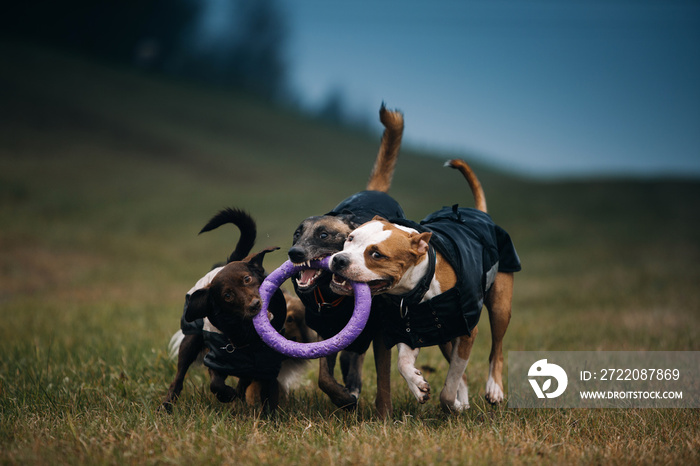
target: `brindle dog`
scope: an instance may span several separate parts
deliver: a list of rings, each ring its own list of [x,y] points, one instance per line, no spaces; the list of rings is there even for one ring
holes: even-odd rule
[[[289,260],[296,264],[301,264],[328,256],[342,250],[347,235],[361,224],[377,215],[389,218],[404,217],[403,211],[397,202],[386,193],[390,187],[400,147],[403,130],[403,117],[400,112],[387,110],[383,104],[379,112],[381,121],[385,128],[377,158],[366,189],[346,199],[326,215],[310,217],[304,220],[294,233],[292,246],[288,252]],[[355,409],[362,385],[362,364],[369,344],[373,342],[378,389],[375,404],[381,417],[390,416],[392,412],[389,379],[385,377],[391,364],[391,354],[378,335],[378,324],[383,312],[383,298],[373,299],[369,321],[360,336],[340,354],[341,370],[345,386],[338,383],[333,375],[337,353],[320,359],[318,385],[329,397],[336,406],[351,409]],[[295,290],[306,307],[306,324],[318,333],[319,338],[326,339],[338,333],[347,323],[353,311],[353,300],[332,292],[330,286],[331,274],[325,271],[312,269],[300,272],[294,281]]]

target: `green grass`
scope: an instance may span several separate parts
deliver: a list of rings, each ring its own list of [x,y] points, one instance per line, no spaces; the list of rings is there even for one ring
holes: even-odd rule
[[[488,325],[482,325],[468,369],[472,409],[459,415],[444,416],[435,400],[417,406],[394,367],[392,375],[394,417],[379,421],[372,405],[376,389],[371,357],[366,358],[365,385],[357,412],[338,411],[315,387],[316,363],[312,364],[304,382],[271,418],[241,404],[222,405],[209,393],[206,372],[192,368],[181,399],[171,417],[155,411],[176,369],[165,353],[169,337],[178,327],[184,294],[211,265],[229,255],[238,237],[231,226],[197,237],[198,230],[218,209],[231,205],[249,210],[259,223],[258,248],[275,245],[283,249],[265,259],[268,270],[282,263],[295,226],[306,216],[326,212],[346,196],[363,188],[378,147],[378,138],[345,132],[263,105],[245,96],[170,81],[57,52],[0,42],[4,62],[0,76],[0,309],[5,317],[0,329],[0,462],[4,464],[174,464],[286,463],[325,464],[605,463],[694,464],[699,461],[700,439],[698,410],[518,410],[488,406],[483,400],[489,345]],[[699,350],[700,306],[700,182],[671,180],[599,180],[543,183],[500,173],[476,164],[493,217],[512,234],[525,268],[517,275],[513,317],[505,341],[505,350]],[[457,173],[440,168],[443,160],[405,150],[401,155],[391,191],[413,220],[453,202],[472,205],[465,183]],[[418,359],[436,391],[441,387],[448,366],[434,349],[426,349]]]

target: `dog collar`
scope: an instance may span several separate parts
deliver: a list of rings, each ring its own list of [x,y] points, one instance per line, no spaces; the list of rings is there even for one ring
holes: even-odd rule
[[[409,307],[420,303],[430,287],[430,285],[434,276],[436,265],[436,253],[433,246],[429,244],[428,253],[428,269],[426,273],[415,287],[407,293],[400,295],[388,295],[391,302],[398,306],[402,318],[406,316]]]
[[[318,286],[314,288],[314,298],[318,307],[319,314],[323,309],[328,307],[333,308],[337,306],[344,300],[346,296],[341,296],[335,300],[331,302],[326,302]]]

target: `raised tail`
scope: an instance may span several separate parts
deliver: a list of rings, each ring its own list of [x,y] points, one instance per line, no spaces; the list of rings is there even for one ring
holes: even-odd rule
[[[445,163],[445,166],[459,170],[463,174],[469,185],[475,200],[475,205],[476,209],[487,213],[487,208],[484,191],[476,175],[465,161],[458,159],[453,159]]]
[[[251,216],[246,212],[242,210],[231,208],[226,208],[217,213],[202,229],[199,234],[210,231],[224,224],[231,223],[237,226],[240,231],[240,237],[235,249],[228,258],[226,262],[239,261],[248,256],[255,243],[257,231],[255,222]]]
[[[404,124],[403,115],[398,111],[387,110],[383,103],[379,112],[380,120],[385,128],[382,138],[380,148],[366,189],[371,190],[385,192],[389,190],[400,149]]]
[[[177,360],[180,346],[185,337],[184,333],[180,330],[179,330],[173,334],[168,345],[168,353],[169,359],[173,360]]]

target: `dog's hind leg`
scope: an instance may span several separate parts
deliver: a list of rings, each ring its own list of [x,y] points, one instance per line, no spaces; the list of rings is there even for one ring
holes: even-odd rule
[[[366,353],[359,353],[348,351],[342,351],[340,354],[340,365],[344,384],[349,393],[356,398],[359,398],[362,387],[362,367]]]
[[[512,273],[498,273],[486,299],[486,306],[488,310],[492,339],[492,345],[489,360],[489,373],[486,385],[486,392],[485,397],[488,402],[495,404],[503,401],[504,395],[502,375],[504,359],[503,354],[503,340],[511,317],[511,313],[514,277]]]
[[[462,374],[457,391],[457,400],[467,407],[469,406],[468,398],[469,394],[468,389],[466,372]],[[439,345],[439,347],[444,357],[449,364],[452,358],[452,353],[453,345],[451,341],[446,343]]]
[[[169,388],[168,392],[163,401],[159,409],[163,409],[171,414],[173,405],[177,400],[182,390],[185,377],[190,365],[195,362],[204,345],[203,334],[193,334],[191,335],[185,335],[180,344],[178,351],[178,359],[176,376]]]
[[[472,347],[478,331],[475,326],[471,335],[461,336],[452,341],[452,351],[450,355],[450,364],[444,386],[440,396],[440,402],[444,411],[448,412],[457,412],[469,408],[469,396],[468,389],[465,378],[465,372],[469,359]]]
[[[319,358],[319,373],[318,384],[320,389],[327,394],[333,403],[337,406],[342,408],[351,410],[355,408],[357,404],[357,397],[353,396],[345,387],[337,382],[334,376],[334,372],[337,355],[337,352],[325,357]]]
[[[406,381],[408,385],[409,389],[420,403],[426,403],[430,398],[430,385],[424,378],[419,370],[415,366],[416,359],[419,353],[419,348],[413,349],[403,343],[398,343],[398,367],[399,371]]]
[[[375,363],[375,367],[377,376],[377,392],[375,401],[375,405],[381,418],[385,419],[391,417],[393,413],[391,397],[391,388],[390,384],[391,374],[391,348],[386,348],[380,330],[373,340],[373,347]]]

